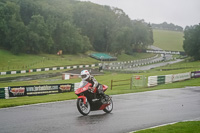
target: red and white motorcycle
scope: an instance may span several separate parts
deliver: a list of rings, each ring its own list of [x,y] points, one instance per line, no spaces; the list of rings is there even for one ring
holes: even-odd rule
[[[92,84],[86,81],[81,81],[80,86],[75,92],[75,93],[78,97],[77,102],[77,107],[79,111],[82,115],[87,115],[91,112],[90,111],[101,110],[105,111],[103,112],[110,113],[113,109],[113,102],[110,96],[106,95],[106,98],[104,99],[103,100],[99,94],[97,94],[97,88],[94,89],[94,91],[90,88],[92,88]],[[104,85],[103,86],[103,91],[105,92],[108,88],[108,86]]]

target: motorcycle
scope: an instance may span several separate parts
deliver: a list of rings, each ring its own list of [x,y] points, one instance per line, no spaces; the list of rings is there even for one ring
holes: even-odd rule
[[[104,98],[100,97],[102,96],[97,93],[97,89],[96,87],[93,91],[92,88],[92,84],[86,81],[81,81],[79,88],[75,91],[75,93],[78,97],[77,102],[77,107],[79,112],[83,115],[87,115],[91,112],[90,111],[102,110],[107,113],[110,113],[113,109],[113,102],[110,96],[106,95],[106,97]],[[105,92],[108,88],[109,87],[105,85],[101,85],[103,86],[103,91]]]

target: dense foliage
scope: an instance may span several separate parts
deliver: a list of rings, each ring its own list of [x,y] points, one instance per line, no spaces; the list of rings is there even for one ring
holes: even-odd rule
[[[194,60],[200,60],[200,24],[198,25],[190,26],[190,27],[188,26],[185,28],[184,33],[184,37],[185,39],[183,43],[183,47],[186,53],[190,56],[194,58]]]
[[[152,28],[155,29],[168,30],[174,31],[178,31],[182,32],[183,30],[183,28],[181,26],[175,25],[171,23],[168,24],[167,22],[164,22],[160,24],[152,24]]]
[[[144,48],[149,45],[153,44],[153,35],[151,26],[143,21],[133,21],[120,9],[107,6],[102,6],[89,2],[83,2],[72,0],[1,0],[0,5],[0,47],[7,49],[15,53],[38,53],[42,52],[49,53],[55,53],[59,50],[62,50],[64,54],[70,53],[82,53],[92,49],[97,51],[108,52],[119,54],[124,51],[127,53],[131,53],[133,49],[139,49]]]

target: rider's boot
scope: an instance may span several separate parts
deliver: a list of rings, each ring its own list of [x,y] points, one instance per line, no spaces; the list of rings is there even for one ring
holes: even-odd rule
[[[98,92],[101,98],[101,100],[103,104],[107,104],[108,102],[108,96],[103,92],[103,88],[102,85],[99,85],[98,90]]]

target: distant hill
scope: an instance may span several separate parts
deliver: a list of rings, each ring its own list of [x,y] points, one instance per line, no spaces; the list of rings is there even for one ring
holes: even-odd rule
[[[183,32],[183,28],[181,26],[175,25],[171,23],[168,24],[167,22],[164,22],[160,24],[156,24],[152,23],[151,25],[153,29],[166,30],[174,31],[178,31]]]
[[[158,47],[164,50],[177,51],[184,51],[183,48],[183,40],[184,40],[183,36],[184,36],[183,32],[172,31],[166,30],[158,30],[154,29],[153,32],[154,43],[153,45]]]

